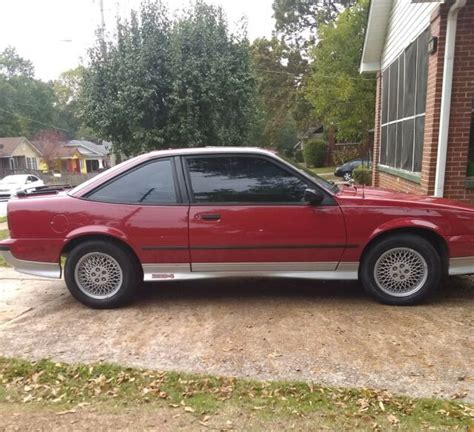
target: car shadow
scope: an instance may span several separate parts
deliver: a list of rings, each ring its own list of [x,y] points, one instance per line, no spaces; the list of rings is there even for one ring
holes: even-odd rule
[[[321,281],[279,278],[223,278],[217,279],[186,281],[170,281],[144,284],[135,296],[135,302],[165,301],[184,301],[188,300],[208,302],[212,300],[229,299],[243,299],[260,301],[264,299],[294,300],[303,299],[314,301],[357,303],[373,302],[358,281]],[[468,277],[455,277],[444,280],[440,288],[425,304],[438,304],[469,301],[474,301],[474,278]]]

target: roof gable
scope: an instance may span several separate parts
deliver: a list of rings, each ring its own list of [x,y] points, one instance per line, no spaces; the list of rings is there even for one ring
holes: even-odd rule
[[[392,8],[392,0],[372,0],[370,6],[368,17],[363,50],[360,68],[360,72],[372,72],[380,70],[381,64],[381,58],[383,50],[390,17],[390,13]]]
[[[15,151],[18,146],[24,143],[30,147],[40,156],[42,155],[41,151],[31,142],[25,137],[0,137],[0,157],[11,157]]]
[[[365,38],[360,67],[360,72],[375,72],[383,69],[393,61],[430,23],[431,14],[437,6],[445,0],[371,0],[367,23]]]

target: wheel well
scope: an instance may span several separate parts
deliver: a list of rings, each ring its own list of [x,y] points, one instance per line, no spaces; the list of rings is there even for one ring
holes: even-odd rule
[[[437,233],[429,229],[409,227],[405,228],[400,228],[389,230],[378,235],[369,242],[365,247],[361,257],[360,262],[362,263],[367,252],[376,244],[386,238],[398,234],[410,234],[419,236],[431,243],[440,256],[442,263],[443,274],[448,275],[449,259],[448,248],[444,239]]]
[[[108,235],[98,234],[90,234],[77,237],[69,241],[63,248],[61,252],[60,256],[67,256],[74,248],[83,243],[87,241],[96,240],[100,240],[113,243],[122,248],[127,250],[131,257],[135,260],[137,265],[140,270],[142,270],[141,264],[139,259],[135,252],[128,244],[121,240],[114,237]]]

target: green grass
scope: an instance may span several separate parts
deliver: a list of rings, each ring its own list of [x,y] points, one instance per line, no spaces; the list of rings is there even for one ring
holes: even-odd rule
[[[0,230],[0,240],[7,238],[9,235],[9,231],[7,230]],[[4,267],[7,266],[7,265],[3,257],[4,256],[0,256],[0,267]]]
[[[6,216],[4,217],[0,217],[0,223],[4,223],[7,222],[7,217]]]
[[[96,406],[151,406],[155,409],[162,407],[181,409],[197,417],[229,412],[245,417],[258,416],[259,422],[271,426],[276,421],[286,424],[297,424],[302,419],[316,421],[318,428],[336,430],[385,430],[393,428],[399,430],[464,430],[474,422],[474,406],[456,401],[429,399],[416,399],[392,395],[387,392],[367,389],[346,389],[323,387],[300,382],[260,382],[242,379],[165,372],[128,368],[107,364],[83,365],[69,365],[46,360],[31,362],[14,359],[0,358],[0,404],[29,404],[40,409],[63,409],[86,403]]]
[[[317,174],[334,173],[334,172],[336,168],[335,166],[331,166],[329,167],[311,168],[310,167],[311,171],[312,171]]]

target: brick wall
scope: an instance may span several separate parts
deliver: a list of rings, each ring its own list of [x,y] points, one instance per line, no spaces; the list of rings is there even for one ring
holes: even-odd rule
[[[469,143],[474,94],[474,2],[468,1],[466,5],[461,11],[458,18],[454,69],[453,74],[452,102],[451,107],[445,187],[445,196],[451,198],[468,202],[474,203],[474,189],[466,189],[465,185],[469,151]]]
[[[448,141],[448,154],[446,172],[445,197],[452,198],[474,203],[474,189],[466,189],[465,184],[468,155],[470,130],[474,93],[474,2],[469,2],[459,15],[456,46],[450,125]],[[373,177],[374,185],[389,189],[422,194],[432,195],[434,191],[438,143],[444,57],[446,27],[449,4],[440,6],[431,18],[431,35],[438,37],[438,43],[437,52],[429,56],[428,73],[428,81],[422,168],[420,183],[412,182],[391,174],[374,171]],[[381,83],[381,73],[378,77],[374,144],[374,162],[378,161],[378,150],[380,145]]]

